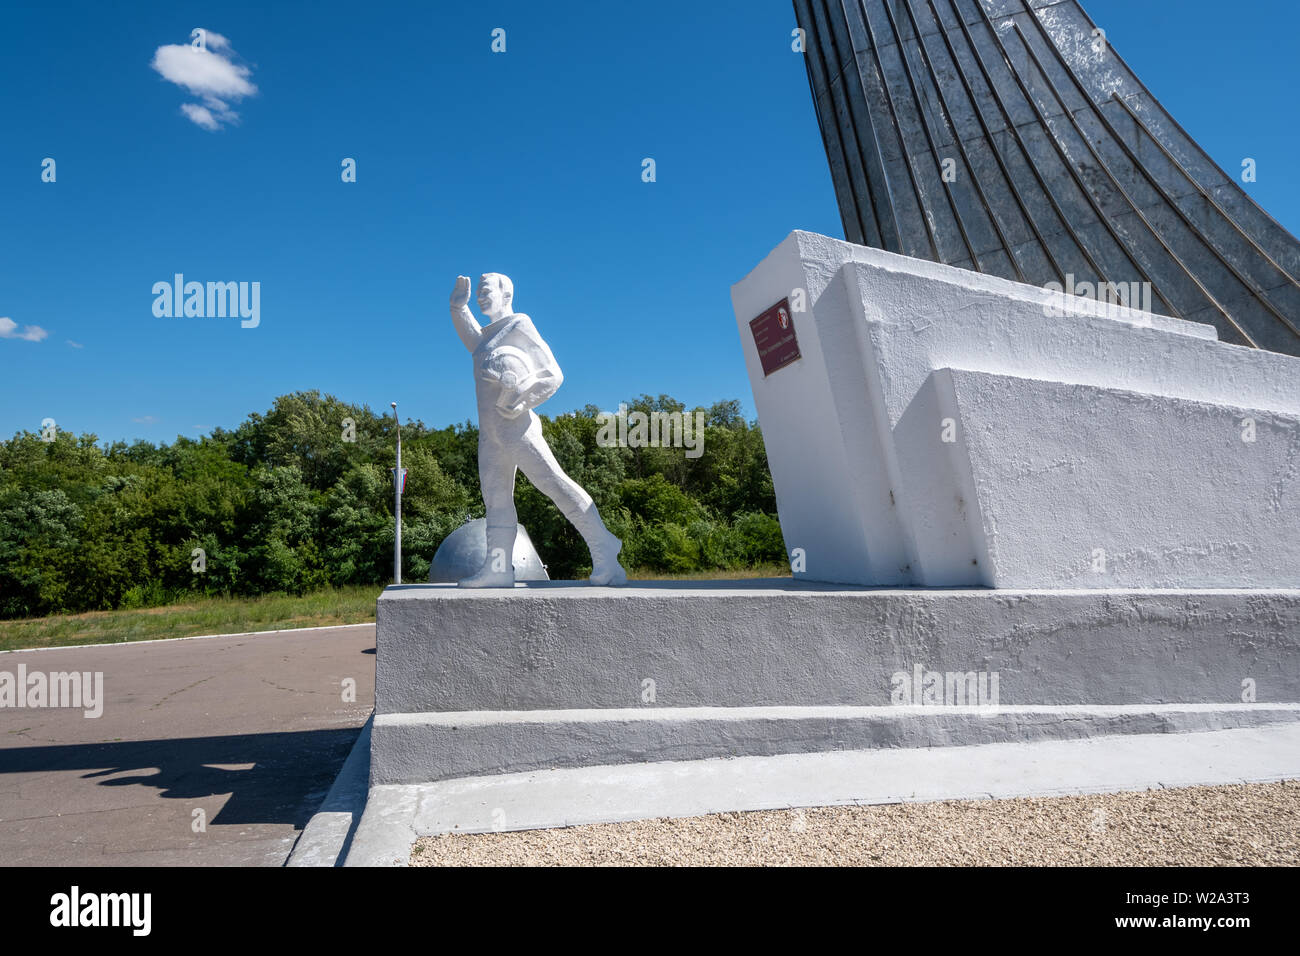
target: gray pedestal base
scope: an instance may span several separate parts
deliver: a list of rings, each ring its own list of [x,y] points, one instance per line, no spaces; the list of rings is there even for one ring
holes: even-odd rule
[[[504,591],[469,591],[441,585],[389,587],[378,601],[376,717],[373,734],[371,784],[407,783],[548,767],[886,747],[929,746],[1121,733],[1209,730],[1300,718],[1300,590],[1108,591],[897,590],[849,589],[779,581],[651,582],[612,590],[552,581]]]

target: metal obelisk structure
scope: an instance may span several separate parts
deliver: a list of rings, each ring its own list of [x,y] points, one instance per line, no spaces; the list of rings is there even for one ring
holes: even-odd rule
[[[1236,180],[1245,170],[1225,173],[1158,103],[1075,0],[793,0],[798,23],[805,32],[807,70],[847,240],[1039,286],[1109,283],[1150,293],[1150,311],[1214,325],[1222,341],[1300,355],[1300,242],[1252,201]]]

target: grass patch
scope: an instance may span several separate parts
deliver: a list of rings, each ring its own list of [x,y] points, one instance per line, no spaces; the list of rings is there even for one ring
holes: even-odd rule
[[[712,570],[681,573],[661,572],[648,569],[629,570],[628,575],[630,580],[733,580],[763,578],[791,578],[791,573],[789,564],[773,563],[747,568],[728,570]]]
[[[0,620],[0,651],[8,650],[113,643],[371,622],[375,621],[375,601],[384,588],[380,585],[330,589],[301,596],[274,594],[252,598],[238,597],[200,598],[158,607],[49,616],[42,618]],[[628,572],[631,580],[719,580],[790,576],[788,565],[774,564],[747,569],[674,574],[642,569]]]
[[[375,601],[383,589],[382,585],[330,589],[301,596],[274,594],[252,598],[238,597],[199,598],[160,607],[61,615],[38,618],[0,621],[0,650],[112,643],[306,627],[373,622],[375,618]]]

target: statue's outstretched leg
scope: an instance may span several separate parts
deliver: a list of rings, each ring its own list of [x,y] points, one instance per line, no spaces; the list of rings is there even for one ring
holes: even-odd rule
[[[480,482],[486,509],[486,534],[487,548],[485,562],[479,572],[458,582],[459,586],[467,588],[513,587],[515,583],[513,556],[518,520],[513,498],[516,464],[498,448],[488,450],[481,443],[479,453]]]
[[[564,472],[542,436],[539,422],[523,435],[519,467],[534,485],[551,499],[579,532],[590,549],[593,565],[590,583],[597,585],[614,585],[626,583],[628,576],[617,560],[622,542],[606,528],[590,495]]]

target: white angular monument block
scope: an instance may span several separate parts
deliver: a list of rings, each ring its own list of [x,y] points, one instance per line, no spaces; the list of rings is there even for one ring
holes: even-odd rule
[[[731,291],[788,550],[795,554],[795,578],[848,584],[1041,588],[1273,588],[1300,585],[1300,358],[1218,342],[1214,327],[1124,308],[796,231]]]

